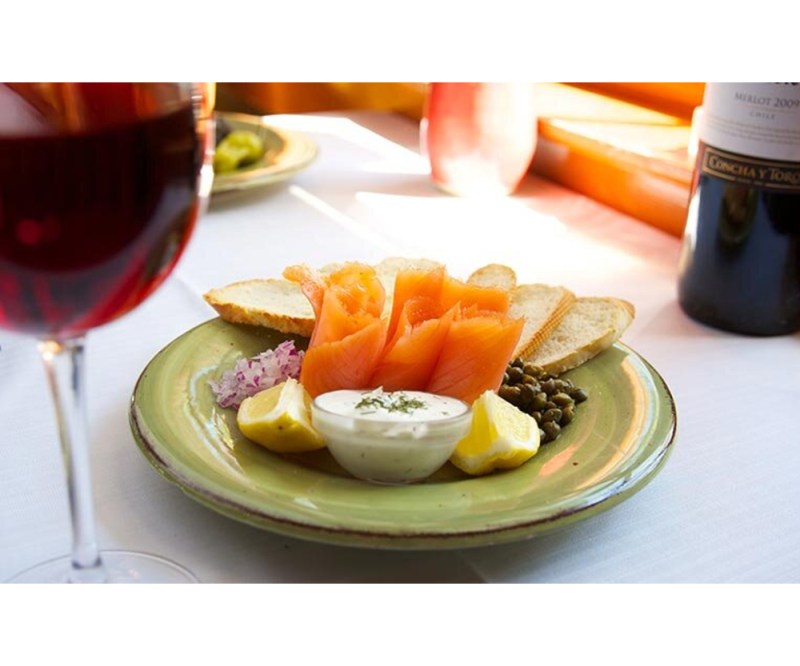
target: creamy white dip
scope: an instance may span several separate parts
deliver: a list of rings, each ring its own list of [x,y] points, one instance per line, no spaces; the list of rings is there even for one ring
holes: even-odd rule
[[[348,471],[360,478],[383,483],[406,483],[421,480],[434,472],[446,462],[459,442],[468,432],[471,422],[470,406],[454,398],[415,391],[385,392],[377,388],[373,391],[363,390],[340,390],[320,395],[312,402],[312,424],[322,434],[332,455]]]
[[[318,397],[316,401],[318,407],[334,414],[371,421],[406,423],[415,423],[446,420],[465,413],[470,408],[463,402],[453,398],[416,391],[384,392],[381,388],[370,391],[342,390],[329,392]]]

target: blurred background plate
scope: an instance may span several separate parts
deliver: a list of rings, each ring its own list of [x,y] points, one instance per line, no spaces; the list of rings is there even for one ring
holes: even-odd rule
[[[301,133],[271,126],[266,117],[238,113],[216,112],[216,118],[227,123],[231,131],[244,130],[256,133],[264,142],[265,150],[263,157],[257,162],[234,171],[215,175],[212,188],[212,195],[245,190],[261,187],[285,180],[309,166],[317,154],[317,147],[309,138]]]

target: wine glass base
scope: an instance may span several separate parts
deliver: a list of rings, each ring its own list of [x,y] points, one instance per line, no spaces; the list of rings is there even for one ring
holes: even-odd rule
[[[105,574],[105,580],[93,581],[117,584],[142,583],[171,584],[198,583],[199,581],[191,572],[179,565],[164,558],[145,553],[117,550],[101,551]],[[71,583],[71,556],[65,556],[33,566],[9,579],[8,583]]]

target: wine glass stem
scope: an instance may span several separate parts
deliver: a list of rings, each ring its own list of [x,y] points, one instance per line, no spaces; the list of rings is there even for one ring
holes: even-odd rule
[[[39,350],[43,360],[54,406],[66,476],[72,531],[71,571],[68,582],[80,583],[103,582],[106,576],[96,539],[92,495],[86,415],[85,386],[85,336],[81,335],[62,340],[44,340],[39,343]]]

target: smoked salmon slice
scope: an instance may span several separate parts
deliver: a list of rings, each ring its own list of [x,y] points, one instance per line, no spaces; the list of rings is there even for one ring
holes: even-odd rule
[[[435,310],[429,314],[429,318],[439,317],[442,313],[441,304],[441,299],[443,283],[445,279],[445,270],[443,266],[431,270],[421,269],[410,269],[399,271],[395,279],[391,314],[388,330],[388,335],[391,340],[394,336],[401,316],[407,303],[414,299],[426,299],[427,303],[434,305]],[[422,320],[417,316],[414,323],[418,324]]]
[[[499,389],[506,368],[522,332],[523,320],[512,320],[496,313],[488,313],[469,308],[463,311],[461,318],[451,323],[445,337],[439,357],[426,390],[431,393],[456,397],[470,404],[485,391]]]
[[[469,284],[448,276],[442,282],[440,299],[443,310],[447,310],[457,304],[463,309],[476,307],[480,310],[505,315],[508,311],[510,304],[510,298],[507,292],[501,289]]]
[[[504,290],[464,283],[447,275],[444,267],[400,271],[395,279],[392,309],[387,320],[381,318],[386,295],[374,269],[363,264],[349,263],[330,275],[324,275],[305,266],[289,266],[283,276],[299,284],[314,309],[316,320],[314,330],[302,364],[300,381],[312,397],[336,389],[368,389],[380,386],[386,391],[419,390],[458,398],[470,403],[486,390],[499,388],[503,375],[522,332],[523,320],[508,319],[509,296]]]
[[[421,390],[448,395],[470,401],[489,388],[499,388],[503,373],[521,333],[521,326],[505,318],[511,301],[504,290],[465,283],[447,275],[443,266],[433,270],[413,269],[399,272],[396,277],[393,305],[389,327],[389,342],[373,377],[372,384],[388,390]],[[473,321],[479,312],[483,319]],[[457,377],[461,369],[463,376]]]
[[[385,322],[378,320],[338,341],[330,341],[307,349],[302,362],[299,381],[312,397],[331,391],[348,388],[364,388],[370,386],[370,381],[385,344]]]
[[[315,325],[301,368],[300,381],[312,397],[331,390],[367,387],[385,346],[386,336],[386,322],[381,319],[385,298],[384,289],[374,270],[368,265],[351,262],[328,276],[302,265],[291,266],[284,270],[284,277],[299,284],[315,312]]]
[[[426,391],[427,387],[438,359],[451,322],[456,313],[456,307],[441,315],[441,309],[438,301],[425,297],[416,297],[406,301],[396,328],[394,338],[390,341],[379,362],[371,380],[371,385],[375,387],[380,386],[386,391],[409,390]]]

